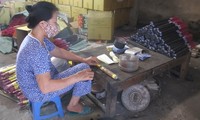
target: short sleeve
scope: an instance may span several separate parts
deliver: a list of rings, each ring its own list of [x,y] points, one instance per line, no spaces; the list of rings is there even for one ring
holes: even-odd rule
[[[31,65],[33,69],[34,75],[42,74],[48,72],[50,72],[49,60],[48,53],[45,49],[39,49],[41,50],[35,51],[35,55],[34,53],[33,57],[31,57],[30,61],[30,65]]]
[[[49,40],[45,38],[44,41],[46,46],[48,50],[49,51],[53,51],[51,50],[55,49],[55,45]]]

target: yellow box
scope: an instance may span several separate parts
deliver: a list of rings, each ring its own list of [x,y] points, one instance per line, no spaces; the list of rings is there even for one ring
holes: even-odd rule
[[[94,0],[94,10],[107,11],[112,10],[112,0]]]
[[[112,12],[113,11],[89,11],[88,14],[88,39],[97,40],[112,40],[114,28],[114,16]]]
[[[58,0],[58,4],[64,5],[63,4],[64,0]]]
[[[83,0],[74,0],[74,1],[73,5],[77,7],[81,7],[82,9],[83,5]]]
[[[54,0],[54,4],[57,4],[55,5],[59,4],[58,1],[59,0]]]
[[[69,4],[73,6],[74,4],[74,0],[69,0]]]
[[[24,8],[25,4],[25,2],[14,2],[15,9],[15,13],[17,13],[25,10],[25,6]]]
[[[70,5],[70,0],[63,0],[63,4],[66,5]]]
[[[12,1],[8,2],[5,2],[4,6],[6,7],[4,8],[9,8],[8,12],[11,12],[9,13],[11,17],[15,15],[15,14],[25,10],[25,8],[26,2]],[[0,19],[4,19],[3,18],[0,13]],[[1,7],[0,10],[1,12]]]
[[[57,5],[58,4],[58,0],[51,0],[51,2]]]
[[[94,0],[84,0],[83,3],[83,8],[92,9],[94,8]]]
[[[59,11],[64,13],[68,15],[68,17],[72,17],[72,13],[71,6],[63,5],[57,5],[57,6],[59,9]]]
[[[76,21],[79,15],[82,14],[87,14],[87,9],[83,8],[76,7],[72,7],[72,16],[74,19]]]
[[[10,14],[9,10],[10,12],[9,8],[1,8],[0,11],[0,23],[7,24],[9,23],[10,19]],[[2,5],[2,7],[3,7],[3,6]]]
[[[59,4],[65,5],[69,5],[70,3],[70,1],[68,0],[59,0]]]

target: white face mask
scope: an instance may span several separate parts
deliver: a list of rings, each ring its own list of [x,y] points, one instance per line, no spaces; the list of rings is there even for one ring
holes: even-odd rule
[[[48,23],[48,24],[45,29],[44,29],[46,33],[48,38],[51,38],[55,36],[59,31],[59,30],[58,26],[52,25]]]

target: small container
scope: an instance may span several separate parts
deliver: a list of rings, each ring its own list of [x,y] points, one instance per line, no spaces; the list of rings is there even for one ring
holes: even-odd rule
[[[124,49],[125,45],[126,45],[126,41],[122,39],[118,38],[116,38],[114,42],[114,46],[119,49]]]
[[[133,72],[137,70],[138,70],[139,66],[139,58],[137,56],[129,54],[122,54],[124,55],[120,55],[119,58],[119,64],[118,64],[120,69],[123,71],[128,72]]]

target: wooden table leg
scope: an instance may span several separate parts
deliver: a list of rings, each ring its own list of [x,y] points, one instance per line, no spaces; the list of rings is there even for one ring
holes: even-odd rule
[[[107,87],[106,104],[105,115],[107,117],[114,117],[115,115],[116,110],[117,98],[117,91],[114,89],[108,84]]]
[[[190,59],[190,55],[189,53],[186,57],[185,61],[181,64],[180,77],[181,80],[185,80],[188,72]]]

